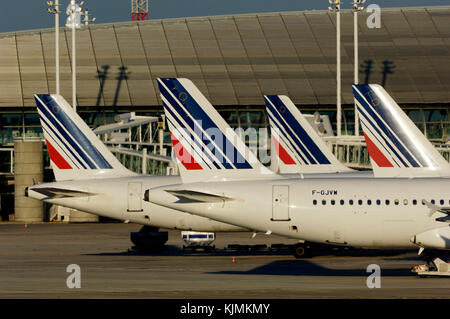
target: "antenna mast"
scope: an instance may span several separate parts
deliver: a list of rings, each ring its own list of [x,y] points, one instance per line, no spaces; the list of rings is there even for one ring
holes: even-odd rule
[[[147,20],[149,19],[148,12],[148,0],[131,0],[131,17],[132,21],[138,21]]]

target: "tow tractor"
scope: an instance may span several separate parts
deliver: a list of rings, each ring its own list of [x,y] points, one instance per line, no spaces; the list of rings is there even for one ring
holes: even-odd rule
[[[206,252],[210,252],[216,248],[210,245],[215,241],[215,233],[205,232],[182,231],[181,236],[184,243],[183,248],[185,250],[192,250],[194,253],[198,249],[202,249]]]
[[[420,277],[430,277],[432,276],[441,277],[443,276],[450,277],[450,264],[437,257],[434,258],[426,259],[426,264],[416,266],[412,267],[411,272],[416,273]]]
[[[448,226],[434,229],[416,235],[411,238],[411,242],[419,246],[419,250],[418,255],[421,255],[426,248],[439,249],[450,249],[450,227]],[[425,258],[426,264],[415,266],[411,269],[411,271],[421,277],[429,277],[433,276],[446,277],[450,277],[450,264],[439,258],[434,254],[430,254]],[[450,208],[441,208],[426,201],[423,202],[430,208],[430,216],[437,212],[444,213],[449,215],[435,220],[446,221],[450,220]]]

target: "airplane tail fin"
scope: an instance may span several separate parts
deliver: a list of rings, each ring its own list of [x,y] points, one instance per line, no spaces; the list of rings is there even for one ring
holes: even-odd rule
[[[52,167],[56,181],[83,179],[106,178],[136,175],[124,167],[118,160],[99,139],[61,95],[37,94],[34,96],[40,118],[42,128],[50,157]]]
[[[450,176],[450,165],[441,155],[384,89],[381,85],[371,84],[353,85],[353,92],[357,102],[357,107],[372,165],[375,177],[439,177]]]
[[[177,78],[158,78],[158,84],[171,135],[175,153],[178,160],[178,165],[183,182],[191,182],[213,180],[237,180],[254,179],[264,177],[274,176],[275,174],[261,164],[254,154],[247,147],[241,139],[219,114],[211,104],[189,79]]]
[[[294,104],[289,97],[282,95],[268,95],[264,96],[271,129],[272,141],[272,145],[276,151],[272,153],[272,160],[277,165],[272,167],[276,171],[282,173],[330,173],[347,172],[352,170],[341,163],[332,153],[322,139]]]

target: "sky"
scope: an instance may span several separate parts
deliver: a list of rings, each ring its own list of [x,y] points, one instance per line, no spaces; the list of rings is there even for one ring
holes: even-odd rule
[[[323,10],[328,8],[328,1],[324,0],[226,0],[222,1],[214,0],[149,0],[149,19],[155,19],[215,15],[249,13],[292,11],[311,10]],[[45,0],[4,0],[4,5],[0,11],[0,32],[6,32],[54,27],[54,18],[52,14],[47,13],[47,4]],[[127,21],[131,21],[131,0],[85,0],[84,8],[89,8],[89,12],[96,18],[96,24]],[[381,7],[422,6],[450,5],[450,0],[367,0],[366,4],[377,4]],[[65,12],[69,0],[60,0],[62,14],[60,18],[61,27],[65,24],[66,17]],[[352,0],[342,0],[343,9],[351,8]]]

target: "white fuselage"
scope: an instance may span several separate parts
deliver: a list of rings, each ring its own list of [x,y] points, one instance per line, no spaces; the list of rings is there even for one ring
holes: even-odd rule
[[[162,228],[211,232],[236,231],[249,231],[247,229],[224,223],[157,205],[143,200],[145,190],[164,185],[177,184],[181,182],[180,176],[146,176],[142,175],[133,177],[108,178],[91,180],[63,181],[51,183],[46,183],[29,187],[28,196],[54,204],[76,209],[97,215],[130,222]],[[51,188],[66,189],[87,192],[93,195],[82,197],[71,197],[48,199],[43,195],[35,191],[38,188]]]
[[[50,203],[76,209],[97,215],[161,228],[201,231],[208,232],[248,231],[248,229],[220,222],[203,217],[157,205],[143,200],[145,190],[165,185],[181,184],[180,176],[165,176],[137,175],[132,177],[103,178],[84,180],[63,181],[50,183],[46,183],[29,187],[29,196]],[[69,197],[48,199],[40,193],[32,192],[34,188],[54,188],[81,191],[94,194],[86,197]],[[365,177],[369,172],[355,172],[335,175],[344,178],[357,177]],[[305,176],[316,176],[320,178],[326,178],[335,174],[305,174]],[[296,177],[300,174],[287,174],[283,177]],[[134,199],[136,205],[142,207],[130,207]],[[138,187],[136,189],[130,189],[130,183]],[[129,194],[134,191],[138,193],[133,196]]]
[[[422,203],[422,199],[449,206],[450,196],[450,179],[392,179],[370,178],[306,178],[295,179],[196,183],[157,188],[149,191],[150,200],[157,204],[189,212],[223,222],[264,232],[320,243],[339,244],[360,247],[384,247],[401,248],[414,246],[410,239],[415,235],[432,229],[449,226],[447,222],[440,222],[435,219],[446,215],[439,213],[430,216],[430,209]],[[219,195],[229,199],[222,202],[207,203],[195,202],[178,202],[178,198],[170,194],[166,190],[186,190]]]

